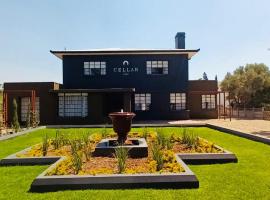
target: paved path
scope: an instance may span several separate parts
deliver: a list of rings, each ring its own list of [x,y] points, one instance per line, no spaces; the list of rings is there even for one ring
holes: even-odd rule
[[[210,120],[207,120],[207,123],[219,126],[230,129],[247,133],[264,136],[265,137],[270,138],[270,121],[262,120],[242,120],[232,119],[232,121],[228,120],[220,119],[214,119]]]
[[[33,128],[26,130],[16,133],[6,135],[0,136],[0,141],[9,139],[15,137],[29,133],[37,130],[47,128],[44,126],[40,126],[36,128]]]

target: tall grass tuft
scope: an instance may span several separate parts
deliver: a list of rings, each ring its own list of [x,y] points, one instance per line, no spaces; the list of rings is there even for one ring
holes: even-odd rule
[[[117,148],[115,148],[115,154],[114,154],[117,159],[118,165],[118,173],[120,173],[120,174],[125,172],[126,166],[126,161],[128,157],[128,149],[123,147],[124,146],[120,146]]]
[[[182,143],[185,144],[190,147],[196,147],[198,144],[198,139],[199,139],[197,135],[193,133],[195,132],[191,131],[187,130],[189,129],[184,128],[182,134]]]
[[[47,155],[49,144],[49,140],[47,134],[47,132],[43,138],[42,143],[42,155],[45,156]]]
[[[160,129],[156,129],[157,135],[157,141],[159,145],[163,148],[171,149],[173,147],[173,143],[171,141],[171,135],[166,135],[163,129],[159,128]]]
[[[103,126],[102,130],[101,131],[102,138],[106,138],[108,135],[108,131],[106,126]]]
[[[75,175],[76,173],[77,175],[82,168],[82,156],[80,152],[78,150],[78,144],[76,140],[72,140],[71,142],[70,140],[71,150],[72,160],[72,164],[74,171]]]
[[[148,136],[148,131],[147,127],[143,127],[142,132],[142,137],[145,138],[146,141]]]
[[[153,160],[155,160],[157,164],[156,170],[159,171],[163,168],[164,161],[163,158],[163,151],[161,149],[160,145],[158,143],[154,142],[152,145],[152,148],[151,148]]]
[[[88,161],[89,161],[91,157],[92,149],[92,144],[89,139],[89,134],[84,134],[83,137],[82,142],[83,140],[82,147],[82,151],[87,162]]]

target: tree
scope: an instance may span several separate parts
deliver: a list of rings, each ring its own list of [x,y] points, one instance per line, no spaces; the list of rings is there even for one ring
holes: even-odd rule
[[[14,97],[13,101],[12,112],[12,125],[11,123],[13,130],[14,128],[15,132],[18,132],[19,128],[20,130],[20,125],[18,119],[17,103],[16,99]]]
[[[238,67],[233,73],[227,73],[225,77],[220,86],[223,91],[227,91],[231,94],[229,98],[240,104],[244,106],[261,106],[265,103],[265,99],[260,96],[263,91],[267,92],[270,87],[270,72],[268,68],[265,64],[260,64],[254,63],[256,64],[247,64],[243,66]]]
[[[203,80],[208,80],[208,78],[206,72],[204,72],[203,75]]]

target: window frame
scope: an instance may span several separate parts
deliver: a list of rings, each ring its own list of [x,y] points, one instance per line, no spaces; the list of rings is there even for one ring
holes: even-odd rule
[[[202,94],[201,97],[201,109],[204,110],[215,110],[217,106],[216,103],[216,95],[214,94]],[[210,108],[209,106],[210,104]]]
[[[146,63],[146,74],[149,75],[168,75],[169,73],[169,61],[167,60],[147,60]],[[162,69],[162,73],[153,73],[153,69],[158,70],[158,69]]]
[[[83,72],[84,76],[105,76],[107,74],[106,63],[107,65],[106,61],[85,61],[83,64]],[[96,72],[98,71],[99,73]]]
[[[136,111],[140,111],[145,112],[150,110],[151,106],[151,93],[135,93],[134,96],[134,110]]]
[[[170,110],[173,111],[179,111],[186,110],[187,100],[186,95],[187,97],[186,93],[180,92],[173,92],[175,93],[170,93],[169,100],[170,106]]]
[[[58,93],[58,117],[65,118],[84,118],[88,117],[88,93]],[[72,99],[71,97],[77,97]]]

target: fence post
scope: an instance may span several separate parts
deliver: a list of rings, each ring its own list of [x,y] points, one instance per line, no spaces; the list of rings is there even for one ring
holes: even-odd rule
[[[262,118],[264,121],[264,107],[262,107]]]

